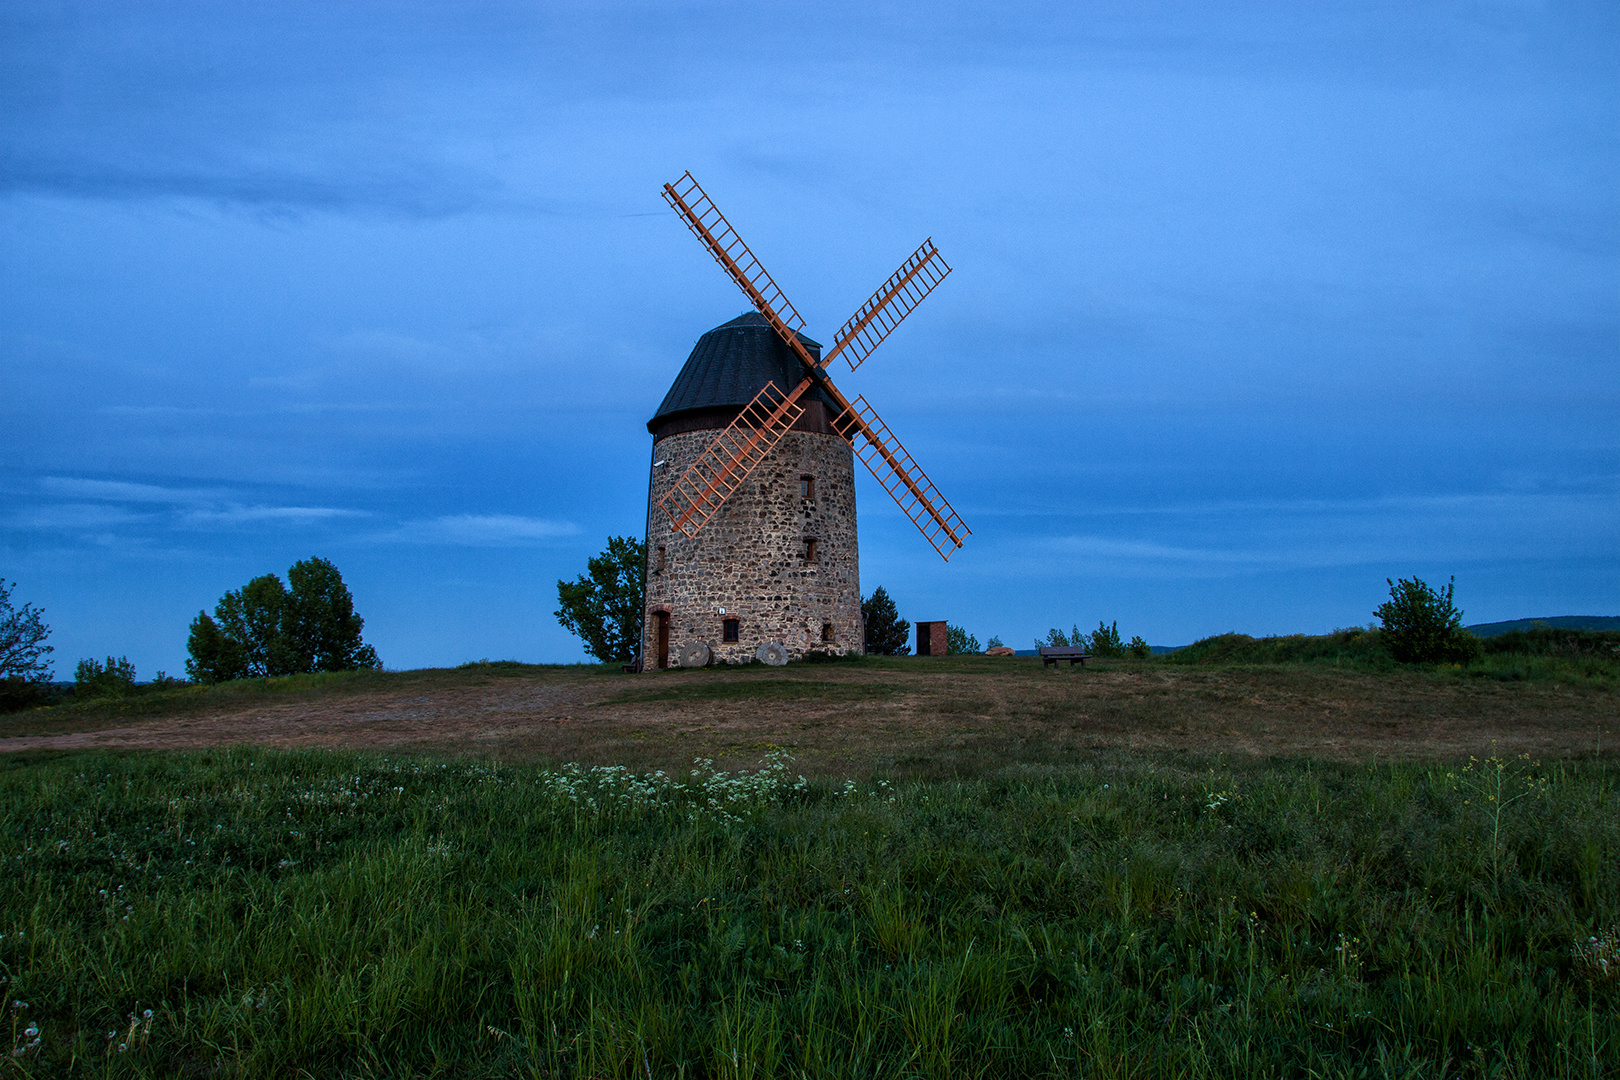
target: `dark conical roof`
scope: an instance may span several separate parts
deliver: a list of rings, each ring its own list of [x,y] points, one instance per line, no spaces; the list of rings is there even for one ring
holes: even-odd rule
[[[648,423],[648,431],[655,431],[666,421],[681,414],[743,408],[770,380],[787,393],[807,375],[804,365],[760,313],[751,311],[702,335],[652,419]],[[821,345],[800,333],[799,339],[818,360]],[[818,389],[806,394],[831,405]]]

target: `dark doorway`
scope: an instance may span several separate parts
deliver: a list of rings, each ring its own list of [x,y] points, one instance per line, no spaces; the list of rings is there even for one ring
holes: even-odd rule
[[[669,660],[669,612],[655,612],[657,643],[657,668],[662,669],[667,669]]]

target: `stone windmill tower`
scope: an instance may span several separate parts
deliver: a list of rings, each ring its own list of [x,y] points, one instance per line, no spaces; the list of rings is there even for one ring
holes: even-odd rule
[[[752,659],[781,664],[812,649],[854,653],[863,649],[853,463],[859,457],[946,560],[971,532],[864,399],[847,400],[826,375],[827,363],[842,355],[853,371],[951,270],[927,240],[840,330],[829,354],[802,333],[803,320],[690,174],[663,189],[665,197],[754,304],[753,311],[703,334],[647,428],[655,436],[649,493],[646,582],[642,648],[643,670]]]

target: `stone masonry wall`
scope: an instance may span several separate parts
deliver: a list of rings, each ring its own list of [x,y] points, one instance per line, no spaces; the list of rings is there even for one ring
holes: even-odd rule
[[[840,436],[791,430],[693,539],[675,532],[658,501],[714,439],[717,431],[702,430],[670,435],[656,442],[654,459],[664,463],[653,470],[643,642],[644,671],[658,670],[657,611],[670,613],[670,667],[680,646],[699,639],[709,644],[717,663],[752,660],[761,643],[778,641],[795,660],[810,648],[859,653],[863,644],[852,450]],[[739,641],[723,642],[723,619],[739,619]],[[800,479],[813,477],[813,499],[800,498]],[[806,561],[806,540],[816,540],[815,562]],[[831,624],[831,642],[822,640],[825,624]]]

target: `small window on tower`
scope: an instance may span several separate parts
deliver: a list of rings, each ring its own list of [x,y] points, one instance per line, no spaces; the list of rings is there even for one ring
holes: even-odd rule
[[[733,618],[728,618],[723,621],[723,641],[729,643],[734,643],[739,642],[740,620]]]
[[[662,572],[666,567],[666,546],[658,546],[656,549],[655,564],[654,568],[655,572]]]
[[[805,539],[805,549],[804,558],[807,563],[813,563],[817,562],[817,541],[814,539]]]
[[[814,498],[814,478],[810,476],[801,476],[799,481],[800,495],[800,499],[811,502]]]
[[[824,622],[821,633],[821,639],[823,643],[834,643],[836,640],[836,634],[834,624],[830,622]]]

